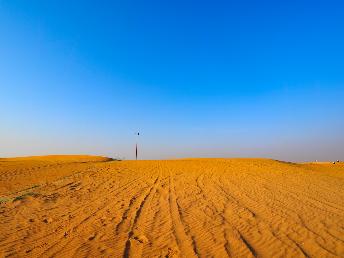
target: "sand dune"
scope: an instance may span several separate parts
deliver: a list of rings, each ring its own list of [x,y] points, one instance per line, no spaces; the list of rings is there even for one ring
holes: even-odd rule
[[[263,159],[200,159],[157,161],[110,161],[105,158],[79,156],[69,157],[58,156],[45,158],[0,159],[0,257],[181,257],[344,257],[344,165],[340,163],[334,164],[295,164]]]

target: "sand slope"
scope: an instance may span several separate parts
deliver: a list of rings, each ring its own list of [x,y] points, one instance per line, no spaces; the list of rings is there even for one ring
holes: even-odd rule
[[[104,159],[79,157],[54,159],[46,158],[0,160],[0,256],[29,257],[168,257],[344,257],[344,164],[294,164],[262,159],[201,159],[158,161],[111,161]]]

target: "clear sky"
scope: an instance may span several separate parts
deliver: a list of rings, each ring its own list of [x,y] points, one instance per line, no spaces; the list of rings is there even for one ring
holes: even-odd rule
[[[188,157],[267,157],[292,161],[338,159],[344,159],[344,1],[105,1],[50,1],[0,0],[0,156],[10,156],[81,153],[134,158],[135,132],[140,130],[139,149],[142,158],[149,159]]]

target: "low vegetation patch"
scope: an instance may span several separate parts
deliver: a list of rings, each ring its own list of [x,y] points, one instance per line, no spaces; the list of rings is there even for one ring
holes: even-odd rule
[[[5,203],[11,200],[11,198],[4,197],[0,197],[0,204],[3,203]]]
[[[27,197],[31,196],[35,196],[38,194],[33,192],[28,192],[26,193],[25,193],[16,197],[13,198],[13,201],[16,201],[25,199]]]
[[[41,185],[32,185],[32,186],[25,189],[19,192],[13,193],[11,193],[12,197],[5,196],[1,197],[0,198],[0,204],[9,202],[13,201],[12,202],[25,199],[26,197],[33,196],[33,197],[39,195],[35,192],[29,190],[31,190],[36,188],[40,186]]]

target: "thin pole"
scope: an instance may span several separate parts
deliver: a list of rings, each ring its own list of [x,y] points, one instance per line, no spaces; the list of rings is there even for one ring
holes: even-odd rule
[[[138,144],[139,132],[135,133],[137,136],[136,142],[136,146],[135,150],[136,160],[138,159]]]

